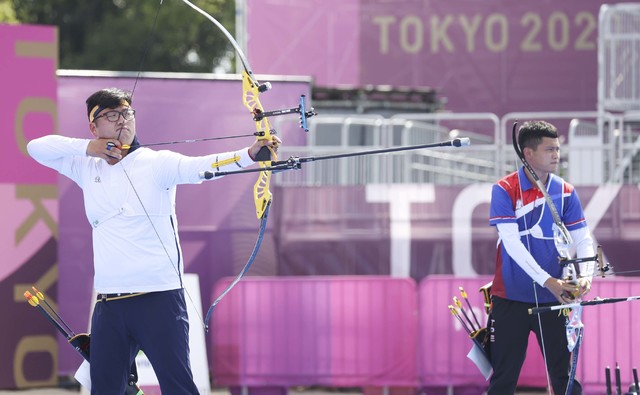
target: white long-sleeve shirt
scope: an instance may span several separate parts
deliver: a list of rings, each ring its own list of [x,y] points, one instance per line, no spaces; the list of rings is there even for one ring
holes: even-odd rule
[[[500,239],[503,244],[506,251],[521,268],[537,283],[542,287],[551,276],[536,261],[523,243],[518,229],[518,225],[513,223],[502,223],[496,225]],[[575,242],[576,256],[581,258],[594,256],[593,241],[588,227],[584,227],[569,232],[572,238]],[[595,262],[585,262],[580,264],[581,274],[585,277],[593,277],[595,270]]]
[[[68,177],[82,188],[86,215],[93,228],[94,288],[100,293],[153,292],[180,288],[183,269],[175,209],[176,186],[180,184],[193,184],[202,183],[199,172],[212,170],[212,163],[234,157],[240,157],[239,162],[219,167],[219,171],[229,171],[254,164],[246,148],[237,151],[198,157],[190,157],[169,151],[156,151],[142,147],[128,154],[118,163],[112,166],[102,159],[87,156],[86,151],[90,140],[51,135],[30,141],[26,149],[36,161]]]

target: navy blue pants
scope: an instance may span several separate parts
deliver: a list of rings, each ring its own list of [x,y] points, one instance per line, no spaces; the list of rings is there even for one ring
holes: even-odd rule
[[[128,298],[97,302],[93,313],[90,356],[90,369],[92,385],[91,394],[104,395],[122,395],[125,391],[126,382],[131,365],[139,349],[143,350],[153,367],[163,394],[182,395],[199,393],[194,383],[189,360],[189,326],[183,289],[149,293]]]
[[[527,350],[529,334],[532,330],[536,334],[539,346],[542,350],[540,328],[537,315],[528,315],[528,308],[535,307],[535,303],[525,303],[508,300],[492,296],[492,309],[489,319],[489,330],[491,354],[491,362],[494,369],[487,395],[505,395],[514,393]],[[555,394],[565,394],[568,382],[571,355],[568,350],[565,328],[566,318],[556,312],[540,313],[546,354],[548,371],[552,386]],[[580,384],[576,379],[573,384],[571,395],[582,395],[582,389]],[[539,306],[553,305],[557,303],[547,303]]]

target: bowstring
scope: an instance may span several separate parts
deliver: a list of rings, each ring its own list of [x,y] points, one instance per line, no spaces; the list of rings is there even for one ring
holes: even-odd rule
[[[547,389],[549,394],[551,394],[551,385],[550,376],[548,370],[548,366],[545,342],[544,338],[543,329],[540,313],[537,318],[540,331],[540,339],[542,350],[543,358],[545,366],[545,371],[547,383]],[[521,182],[519,170],[516,166],[516,168],[518,179],[518,183],[520,191],[520,196],[523,209],[524,207],[524,195]],[[535,279],[532,283],[534,294],[535,303],[537,308],[539,308],[539,300],[537,292],[536,284]],[[530,237],[530,233],[526,233],[527,250],[531,253]],[[523,214],[524,228],[528,230],[527,218],[525,214]],[[532,213],[535,208],[535,201],[538,199],[534,199],[533,204]],[[544,204],[542,208],[541,215],[542,215],[544,208]],[[516,161],[517,164],[517,158]]]
[[[165,253],[168,259],[178,276],[180,283],[180,288],[184,291],[193,307],[203,327],[206,328],[202,314],[200,314],[194,300],[188,290],[184,285],[182,276],[178,265],[175,264],[156,227],[129,175],[121,161],[119,161],[122,169],[129,182],[129,183],[149,222]],[[131,93],[131,101],[133,98],[138,81],[142,71],[142,67],[153,41],[159,17],[160,10],[164,0],[160,0],[154,19],[149,40],[147,40],[139,65],[138,70]],[[176,238],[178,237],[177,232],[177,226],[174,230]],[[178,257],[182,255],[180,250],[178,250]]]
[[[142,55],[139,62],[137,74],[134,83],[131,93],[132,101],[138,81],[142,71],[142,67],[145,61],[150,49],[151,45],[155,38],[155,33],[159,17],[160,10],[163,4],[164,0],[160,0],[154,19],[154,21],[147,41],[145,44]]]

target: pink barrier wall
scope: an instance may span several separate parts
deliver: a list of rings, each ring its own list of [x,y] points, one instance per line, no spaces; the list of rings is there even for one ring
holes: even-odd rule
[[[594,394],[603,394],[605,390],[605,366],[611,366],[611,377],[613,382],[616,363],[620,365],[623,393],[632,381],[632,369],[640,364],[640,356],[636,355],[637,343],[636,339],[638,329],[633,325],[634,319],[640,315],[640,301],[585,307],[583,311],[584,334],[583,343],[580,353],[577,376],[583,384],[585,395]],[[589,299],[599,296],[603,298],[618,297],[628,297],[634,295],[640,295],[640,282],[636,279],[604,279],[596,278],[594,282]]]
[[[419,381],[426,386],[473,386],[484,387],[489,384],[480,373],[475,365],[466,356],[472,345],[465,331],[446,307],[453,303],[452,299],[455,295],[462,301],[458,287],[462,286],[468,294],[470,302],[481,324],[486,326],[486,315],[484,311],[482,295],[478,292],[479,288],[492,280],[492,276],[483,276],[471,279],[449,276],[429,276],[419,283],[419,324],[420,342],[418,350],[419,358]],[[533,333],[530,337],[526,360],[519,381],[520,386],[546,387],[546,378],[543,359]]]
[[[213,380],[216,385],[229,386],[288,386],[301,385],[353,386],[416,386],[416,366],[417,322],[416,283],[410,279],[395,279],[380,276],[338,277],[325,277],[285,278],[251,278],[242,280],[216,308],[213,314],[210,335],[210,360],[213,366]],[[212,299],[218,296],[231,280],[225,278],[216,285]]]
[[[477,289],[491,280],[490,276],[468,279],[445,276],[432,276],[424,279],[419,286],[419,381],[427,386],[487,386],[486,382],[466,355],[472,345],[462,327],[451,315],[446,306],[451,303],[453,296],[459,296],[458,286],[464,287],[477,315],[482,314],[482,320],[486,319],[482,305],[482,298]],[[583,385],[585,394],[603,394],[605,387],[605,367],[610,365],[614,381],[613,371],[617,361],[620,366],[623,388],[628,387],[632,380],[632,368],[637,365],[639,358],[634,356],[635,342],[633,320],[640,312],[640,302],[623,303],[585,307],[583,311],[584,335],[579,357],[577,377]],[[633,279],[595,278],[589,298],[627,297],[640,294],[640,281]],[[523,386],[546,387],[546,379],[542,356],[533,334],[530,339],[527,357],[519,382]]]
[[[458,322],[451,315],[447,307],[459,293],[458,287],[464,287],[481,323],[486,321],[481,294],[477,290],[491,280],[490,276],[467,278],[448,276],[433,276],[425,278],[417,288],[413,280],[376,276],[325,277],[254,277],[242,280],[214,310],[209,337],[213,379],[215,385],[230,386],[290,387],[300,385],[351,386],[379,386],[485,388],[488,384],[466,356],[472,344]],[[635,343],[632,318],[640,312],[640,302],[584,307],[585,334],[579,357],[577,377],[583,384],[585,394],[602,394],[605,387],[604,367],[615,367],[616,362],[620,364],[623,388],[631,383]],[[532,334],[525,364],[518,385],[543,388],[547,385],[542,355]],[[596,279],[590,297],[626,297],[640,294],[640,281],[631,279]],[[215,299],[232,280],[226,278],[217,283],[211,298]]]

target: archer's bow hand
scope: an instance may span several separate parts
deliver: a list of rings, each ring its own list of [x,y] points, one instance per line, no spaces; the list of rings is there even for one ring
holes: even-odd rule
[[[574,301],[579,292],[580,286],[577,284],[567,281],[562,280],[555,278],[551,277],[545,281],[544,285],[556,298],[561,304],[569,303]]]
[[[591,279],[589,278],[581,278],[579,279],[578,280],[578,292],[576,296],[578,298],[580,298],[586,295],[590,291],[591,287]]]
[[[271,135],[271,140],[257,140],[253,143],[249,149],[249,154],[251,158],[255,161],[257,161],[258,153],[263,147],[267,147],[272,153],[276,154],[281,143],[282,143],[280,139],[275,135]]]

